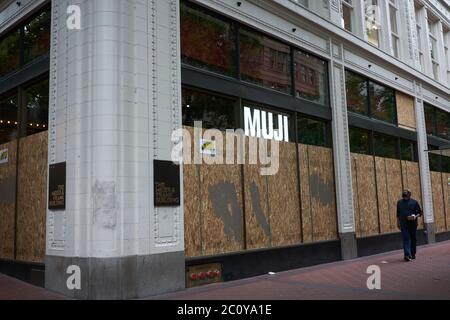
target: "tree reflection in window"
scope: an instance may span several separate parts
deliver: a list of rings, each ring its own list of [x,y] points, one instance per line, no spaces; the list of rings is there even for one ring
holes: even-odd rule
[[[25,90],[26,99],[27,121],[27,135],[30,135],[44,131],[48,130],[48,117],[49,95],[49,84],[48,79],[34,85],[30,87]]]
[[[20,66],[20,30],[15,30],[0,40],[0,77],[5,75],[11,72],[16,69]]]
[[[25,64],[41,56],[49,51],[50,45],[50,23],[51,17],[50,13],[47,9],[35,17],[28,23],[24,27],[24,54]]]
[[[18,129],[18,119],[17,121],[18,113],[18,102],[17,95],[13,95],[6,98],[0,99],[0,144],[3,144],[13,140],[17,139]]]

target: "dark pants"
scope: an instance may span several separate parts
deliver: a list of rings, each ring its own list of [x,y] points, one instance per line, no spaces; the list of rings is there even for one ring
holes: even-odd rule
[[[416,238],[417,228],[417,223],[416,221],[412,221],[402,220],[400,223],[403,240],[403,244],[404,252],[405,257],[412,257],[416,255],[416,248],[417,242]]]

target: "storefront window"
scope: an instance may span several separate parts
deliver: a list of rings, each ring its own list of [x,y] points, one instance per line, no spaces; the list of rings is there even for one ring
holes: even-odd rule
[[[301,98],[324,105],[328,105],[328,80],[327,63],[324,61],[301,51],[295,49],[294,54],[295,76],[295,90],[297,98]]]
[[[429,152],[429,165],[430,171],[441,172],[441,155],[435,152]],[[439,148],[429,145],[427,149],[435,151]]]
[[[300,116],[297,117],[298,138],[298,142],[302,144],[319,146],[328,147],[329,145],[327,137],[327,123],[323,121],[311,119]]]
[[[370,136],[371,138],[370,132],[362,129],[350,127],[349,129],[350,145],[351,151],[352,153],[367,154],[367,155],[371,154],[370,141]]]
[[[397,138],[390,136],[382,134],[376,133],[374,133],[374,155],[379,157],[392,158],[398,158],[397,147]]]
[[[181,1],[181,44],[182,62],[197,67],[231,76],[236,76],[236,49],[235,32],[232,24],[217,17],[187,2]]]
[[[415,156],[415,143],[410,141],[405,140],[401,140],[400,142],[401,160],[410,161],[416,161]]]
[[[215,95],[213,94],[200,92],[188,89],[183,89],[182,103],[183,119],[183,125],[193,127],[195,121],[202,121],[202,127],[206,129],[218,129],[224,131],[228,129],[235,129],[239,127],[239,114],[237,106],[237,101],[233,99]]]
[[[20,30],[15,30],[7,35],[6,37],[0,39],[0,77],[5,75],[19,68],[20,64]]]
[[[291,91],[290,54],[290,47],[264,35],[241,27],[240,32],[240,58],[241,76],[242,80],[246,81],[275,90],[287,93]]]
[[[370,82],[370,98],[371,116],[376,119],[391,123],[395,123],[395,115],[396,111],[395,104],[395,95],[394,90],[378,84]]]
[[[424,108],[425,117],[426,127],[427,134],[432,135],[434,134],[434,107],[433,107],[429,105],[425,105]]]
[[[48,118],[49,96],[49,84],[48,79],[31,86],[25,90],[26,103],[27,117],[27,135],[30,135],[44,131],[48,130]]]
[[[436,109],[436,135],[439,137],[450,140],[450,114],[439,109]]]
[[[18,119],[17,121],[18,113],[18,102],[17,95],[13,95],[2,99],[0,99],[0,145],[16,139],[18,131]]]
[[[49,52],[50,46],[50,13],[48,10],[41,13],[34,18],[28,23],[24,27],[24,63],[27,63]]]
[[[368,91],[367,80],[364,78],[351,72],[347,71],[346,74],[346,80],[347,102],[347,107],[349,111],[367,116],[369,111],[368,106]]]

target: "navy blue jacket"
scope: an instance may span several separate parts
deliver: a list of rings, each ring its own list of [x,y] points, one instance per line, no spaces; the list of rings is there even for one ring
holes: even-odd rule
[[[422,214],[422,210],[419,204],[416,200],[412,199],[406,200],[403,199],[398,201],[397,206],[397,217],[403,219],[409,216]]]

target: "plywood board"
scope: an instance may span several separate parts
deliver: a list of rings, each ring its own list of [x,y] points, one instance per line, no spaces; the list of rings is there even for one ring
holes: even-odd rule
[[[241,165],[208,165],[204,164],[200,166],[200,194],[202,229],[202,251],[203,255],[210,255],[243,250],[244,246],[243,203],[242,198],[241,169]]]
[[[0,145],[0,150],[8,149],[8,162],[0,165],[0,259],[6,259],[10,260],[14,258],[14,240],[15,214],[16,170],[16,156],[17,142],[13,141],[6,144]]]
[[[297,244],[301,243],[300,215],[297,164],[297,148],[296,144],[283,142],[279,144],[279,169],[277,174],[268,176],[268,183],[269,205],[270,217],[272,236],[272,246],[283,246]]]
[[[445,219],[446,230],[450,232],[450,187],[449,185],[450,173],[442,173],[442,179],[443,193],[443,197],[445,212],[444,210],[445,215],[444,219]]]
[[[412,193],[412,198],[418,201],[421,207],[423,208],[423,205],[421,192],[421,188],[420,171],[418,163],[406,161],[402,161],[403,188],[409,188]],[[424,226],[424,222],[423,218],[419,219],[419,223],[418,228],[423,230]]]
[[[396,92],[397,107],[397,111],[398,125],[406,129],[412,130],[416,131],[416,123],[414,103],[414,98],[410,96],[404,94],[400,92]]]
[[[301,216],[302,232],[303,242],[312,242],[313,240],[312,211],[311,210],[311,199],[309,181],[310,172],[309,171],[309,161],[308,146],[304,145],[298,145],[299,158],[300,182],[300,190],[301,212]]]
[[[17,209],[17,260],[31,262],[44,262],[45,254],[46,201],[47,197],[47,151],[48,147],[47,142],[47,131],[21,139],[19,149],[19,165]]]
[[[245,203],[245,215],[246,241],[247,249],[254,249],[267,248],[271,247],[271,232],[269,208],[268,187],[268,177],[261,174],[261,165],[259,159],[257,164],[250,164],[247,161],[244,167],[244,181]],[[246,145],[248,146],[249,139],[246,139]]]
[[[401,164],[400,160],[385,158],[386,166],[387,183],[388,191],[388,200],[389,210],[391,225],[391,232],[398,232],[397,223],[397,203],[401,198],[402,193],[403,189]]]
[[[312,146],[308,146],[309,162],[309,182],[311,201],[312,222],[313,230],[313,240],[318,241],[333,240],[338,238],[337,231],[336,197],[334,179],[333,158],[331,149]]]
[[[378,205],[378,209],[380,225],[380,232],[383,234],[391,232],[391,219],[389,201],[388,189],[387,180],[389,178],[386,174],[386,165],[385,158],[375,157],[376,177],[377,191]]]
[[[378,211],[376,193],[374,158],[373,156],[363,155],[357,154],[359,155],[353,155],[357,158],[356,164],[357,186],[358,191],[359,213],[359,219],[361,231],[361,236],[367,236],[374,235],[379,233],[378,216]]]
[[[446,231],[445,220],[444,206],[442,184],[442,177],[440,172],[431,172],[431,181],[432,193],[433,203],[434,217],[437,234],[438,233]]]
[[[355,225],[356,235],[358,238],[362,236],[360,218],[359,201],[358,194],[357,163],[358,159],[357,154],[351,154],[352,176],[352,185],[353,201],[354,209],[355,221]]]

